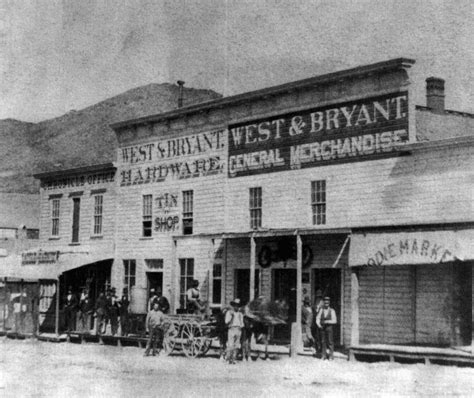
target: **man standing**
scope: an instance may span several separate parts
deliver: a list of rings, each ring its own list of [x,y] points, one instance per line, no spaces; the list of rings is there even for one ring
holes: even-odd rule
[[[327,352],[328,346],[330,351],[329,355],[329,359],[333,361],[334,347],[333,327],[337,324],[337,319],[336,314],[334,309],[330,307],[330,297],[324,297],[323,302],[323,307],[317,315],[316,319],[316,323],[318,327],[321,331],[322,345],[322,351],[323,359],[328,359],[328,354]]]
[[[119,303],[120,317],[121,335],[123,336],[127,336],[129,332],[129,308],[130,302],[128,298],[128,290],[124,287],[123,292],[121,299]]]
[[[164,314],[159,307],[159,303],[155,302],[152,310],[148,312],[146,320],[146,326],[149,333],[149,337],[144,355],[144,356],[148,356],[151,349],[154,357],[157,353],[157,344],[161,347],[162,341],[162,326],[164,318]]]
[[[315,356],[320,357],[322,352],[321,335],[321,329],[317,326],[316,322],[317,316],[323,306],[323,295],[321,289],[317,289],[315,295],[315,299],[314,304],[312,308],[313,316],[313,321],[311,330],[314,341]]]
[[[102,292],[101,292],[96,302],[96,326],[97,334],[101,334],[105,333],[106,326],[107,322],[107,299],[104,293]]]
[[[237,353],[237,351],[240,347],[240,343],[241,339],[242,329],[244,326],[243,313],[239,311],[240,305],[240,299],[237,298],[230,302],[231,308],[226,312],[225,317],[225,323],[228,328],[227,355],[226,354],[229,364],[235,364],[235,360]]]
[[[78,305],[77,298],[73,293],[71,287],[69,287],[67,295],[65,301],[64,311],[66,319],[66,328],[68,333],[75,329],[75,322],[77,306]]]
[[[79,306],[80,310],[81,330],[84,333],[89,333],[91,328],[91,317],[94,311],[93,304],[90,298],[86,289],[82,292]]]

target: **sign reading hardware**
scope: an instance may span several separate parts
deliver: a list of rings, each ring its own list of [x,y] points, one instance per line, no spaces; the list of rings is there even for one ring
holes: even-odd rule
[[[318,108],[247,123],[229,126],[229,150],[228,171],[229,177],[234,177],[302,168],[341,162],[366,160],[393,154],[394,145],[408,141],[408,92],[398,92],[386,95]]]

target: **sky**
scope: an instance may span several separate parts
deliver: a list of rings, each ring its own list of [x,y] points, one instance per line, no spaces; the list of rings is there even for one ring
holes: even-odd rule
[[[0,0],[0,119],[11,118],[35,122],[59,116],[73,109],[78,110],[135,87],[152,83],[185,81],[187,87],[211,89],[227,96],[402,56],[417,60],[412,70],[415,104],[425,105],[425,79],[431,75],[446,79],[446,108],[474,113],[474,2],[470,0],[216,0],[42,0]]]

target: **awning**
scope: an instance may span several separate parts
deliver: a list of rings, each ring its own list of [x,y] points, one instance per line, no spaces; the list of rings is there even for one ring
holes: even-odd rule
[[[465,261],[474,259],[474,230],[459,230],[457,231],[432,231],[410,232],[378,233],[352,233],[349,254],[349,266],[386,266],[410,264],[435,264],[451,262],[456,260]]]

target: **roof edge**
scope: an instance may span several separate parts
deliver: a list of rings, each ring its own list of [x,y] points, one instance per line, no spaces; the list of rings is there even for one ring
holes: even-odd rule
[[[343,79],[366,75],[385,70],[406,69],[411,67],[416,61],[408,58],[397,58],[389,60],[330,73],[279,85],[248,92],[204,102],[162,113],[124,121],[113,123],[109,125],[115,131],[128,127],[146,124],[179,117],[189,114],[201,112],[213,108],[224,107],[231,104],[236,104],[244,101],[253,100],[264,97],[277,95],[286,92],[317,84],[324,84]]]
[[[61,176],[76,174],[90,173],[98,171],[103,171],[116,170],[115,164],[111,163],[103,163],[105,164],[100,164],[80,167],[76,168],[60,170],[50,171],[41,173],[33,174],[33,177],[37,179],[46,179]]]

